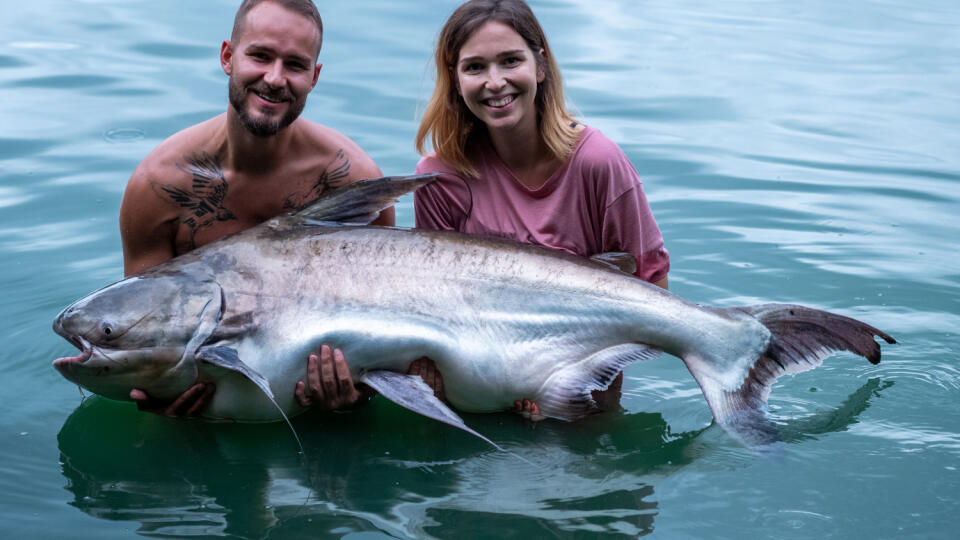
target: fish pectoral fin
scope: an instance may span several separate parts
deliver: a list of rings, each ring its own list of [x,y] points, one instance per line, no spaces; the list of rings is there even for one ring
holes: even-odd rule
[[[198,349],[196,354],[196,358],[215,366],[239,373],[258,386],[271,400],[275,399],[268,382],[266,378],[249,366],[244,363],[239,357],[238,353],[235,349],[224,346],[205,346]]]
[[[294,225],[336,226],[341,225],[367,225],[376,219],[382,210],[396,203],[399,197],[414,191],[419,187],[435,180],[437,173],[428,174],[368,179],[358,181],[325,192],[317,201],[290,217]]]
[[[622,370],[631,363],[656,358],[662,351],[656,348],[642,344],[622,344],[601,350],[576,363],[570,365],[553,374],[544,384],[540,393],[535,399],[543,415],[562,420],[572,421],[600,411],[591,392],[606,390]]]
[[[239,373],[248,379],[261,389],[278,411],[291,430],[301,454],[304,454],[303,446],[297,433],[283,409],[277,402],[266,378],[254,369],[246,364],[240,359],[237,351],[232,347],[222,346],[205,346],[198,349],[196,355],[197,359],[221,368]]]
[[[498,449],[503,450],[500,446],[467,426],[461,418],[444,403],[435,396],[434,392],[423,380],[419,375],[409,375],[388,371],[376,370],[367,372],[359,379],[376,390],[387,399],[409,410],[458,428],[480,438]]]

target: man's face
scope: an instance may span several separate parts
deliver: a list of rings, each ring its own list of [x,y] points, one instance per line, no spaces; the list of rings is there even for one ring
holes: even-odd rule
[[[273,136],[296,120],[304,108],[307,96],[316,82],[320,67],[315,60],[320,38],[319,31],[313,21],[272,2],[263,2],[247,13],[245,26],[235,42],[224,42],[221,52],[221,62],[225,71],[229,76],[229,99],[241,122],[253,135],[260,137]]]

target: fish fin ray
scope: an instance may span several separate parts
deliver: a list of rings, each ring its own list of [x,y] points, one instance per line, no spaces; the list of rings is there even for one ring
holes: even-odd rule
[[[793,375],[813,369],[834,352],[846,351],[865,358],[873,364],[879,363],[881,354],[880,346],[874,338],[878,337],[891,344],[897,342],[884,332],[855,319],[824,311],[797,305],[785,304],[765,304],[715,310],[732,314],[741,313],[754,317],[770,331],[771,335],[765,350],[750,364],[737,388],[725,388],[718,377],[711,375],[708,361],[693,355],[684,356],[684,362],[697,380],[716,420],[737,438],[751,444],[775,442],[776,428],[766,415],[767,401],[773,383],[782,375]]]
[[[542,392],[534,398],[543,415],[561,420],[572,421],[600,411],[592,395],[593,390],[606,390],[622,370],[631,363],[652,359],[662,354],[659,349],[643,344],[630,343],[615,346],[599,351],[576,363],[566,367],[552,376],[544,383]]]
[[[306,455],[299,437],[291,422],[281,406],[277,402],[267,379],[254,369],[246,364],[240,359],[237,351],[232,347],[222,346],[205,346],[198,349],[196,355],[198,359],[221,368],[239,373],[255,384],[268,398],[278,411],[291,430],[302,455]]]
[[[485,441],[499,450],[505,450],[486,437],[467,426],[461,418],[444,403],[436,397],[432,389],[417,375],[409,375],[382,370],[367,371],[360,380],[376,390],[387,399],[409,410],[458,428]]]
[[[381,211],[396,203],[398,198],[434,180],[438,174],[425,174],[423,175],[399,176],[360,180],[325,192],[317,201],[289,217],[294,225],[318,226],[368,225],[378,217]]]

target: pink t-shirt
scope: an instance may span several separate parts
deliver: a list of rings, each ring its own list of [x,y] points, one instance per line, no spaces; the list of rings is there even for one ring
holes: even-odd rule
[[[643,191],[638,174],[621,149],[598,130],[586,126],[570,159],[537,190],[529,190],[517,180],[488,144],[478,151],[474,164],[480,174],[479,178],[463,178],[432,155],[421,158],[416,169],[417,173],[445,172],[434,182],[419,189],[414,195],[416,227],[425,229],[457,231],[470,234],[497,236],[558,249],[582,256],[611,252],[632,253],[638,262],[636,276],[649,282],[659,281],[668,274],[669,256]]]

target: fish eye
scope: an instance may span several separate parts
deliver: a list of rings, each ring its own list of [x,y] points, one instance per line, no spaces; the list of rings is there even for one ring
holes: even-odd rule
[[[101,331],[106,337],[110,337],[114,335],[116,331],[115,326],[113,323],[105,321],[101,325]]]

